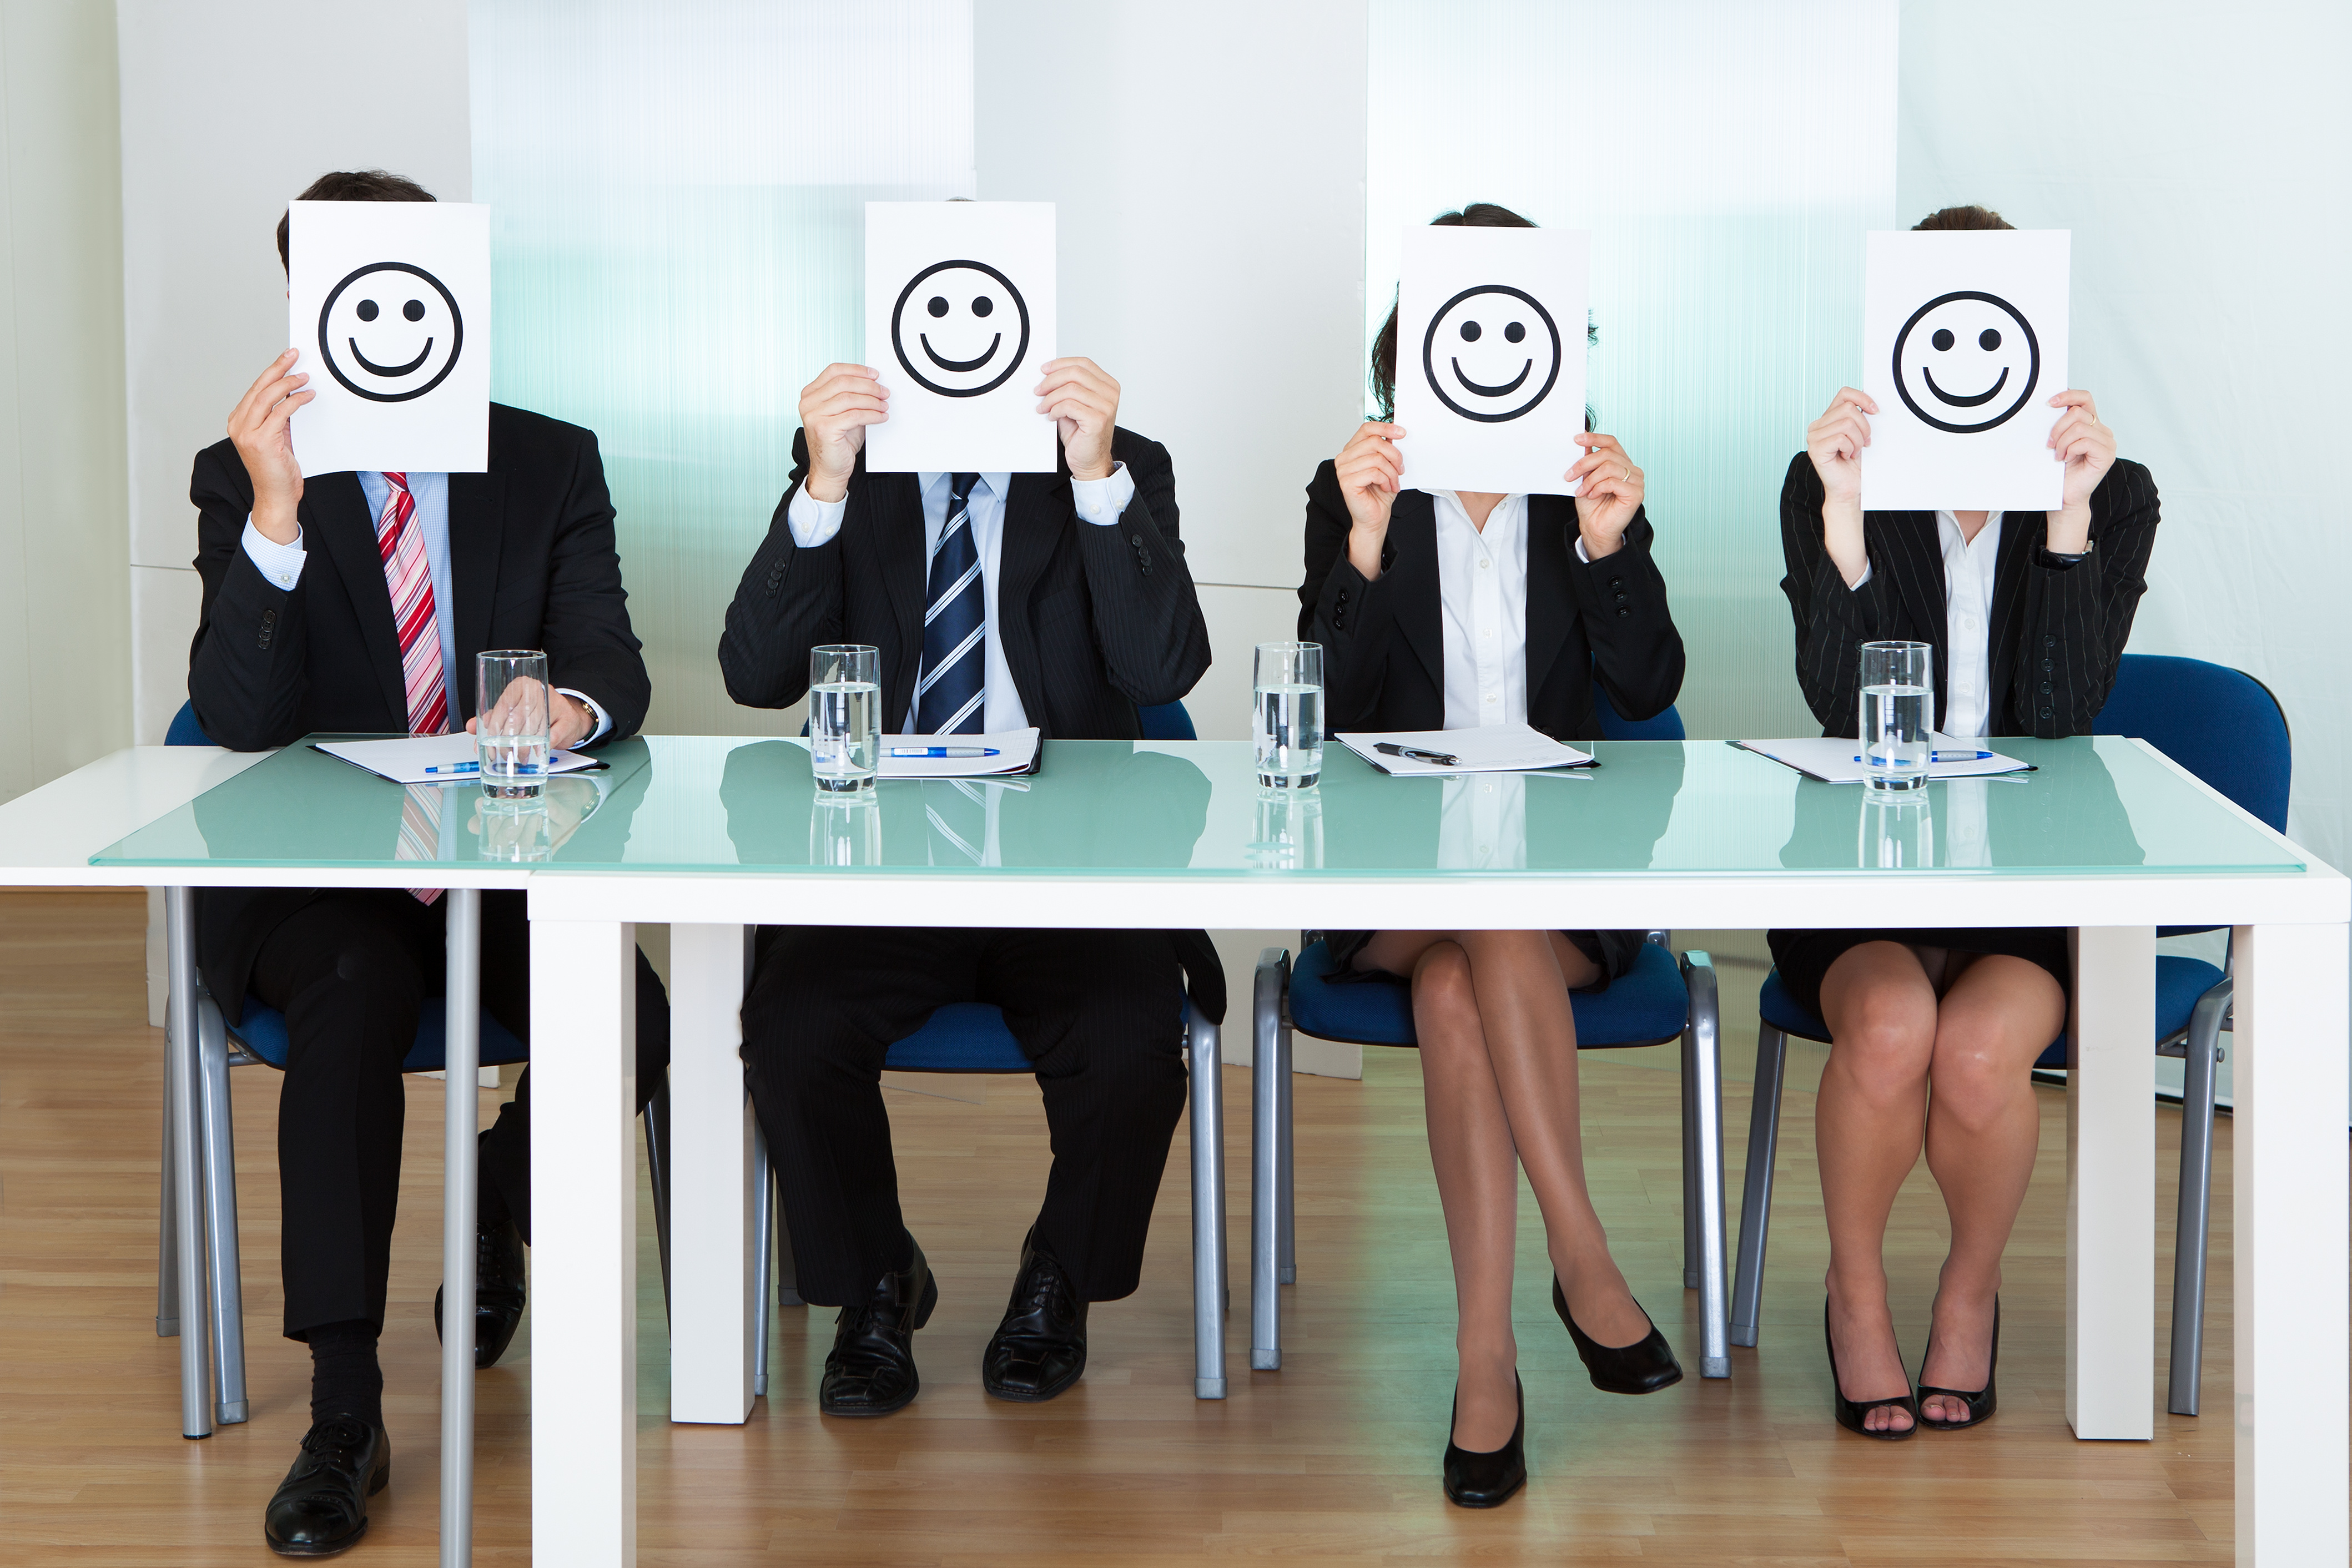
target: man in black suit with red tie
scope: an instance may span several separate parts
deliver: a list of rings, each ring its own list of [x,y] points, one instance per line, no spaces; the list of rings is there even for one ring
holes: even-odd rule
[[[1210,1018],[1223,1015],[1223,979],[1203,933],[942,929],[914,925],[898,929],[794,926],[768,934],[742,1008],[743,1055],[782,1185],[801,1295],[842,1309],[819,1392],[820,1409],[834,1416],[880,1416],[905,1406],[919,1386],[910,1343],[936,1303],[938,1284],[902,1218],[879,1077],[887,1049],[950,1001],[995,1003],[1039,1077],[1055,1155],[1042,1207],[1024,1245],[1007,1312],[982,1359],[982,1384],[999,1398],[1045,1401],[1075,1384],[1086,1366],[1087,1307],[1136,1289],[1149,1218],[1186,1089],[1181,1050],[1184,974]],[[1171,465],[1163,447],[1116,426],[1119,386],[1088,360],[1062,358],[1045,364],[1037,410],[1058,422],[1062,459],[1055,474],[868,474],[864,429],[886,417],[887,394],[870,368],[835,363],[803,392],[793,479],[730,609],[719,655],[730,695],[748,706],[785,707],[806,692],[811,646],[852,642],[878,647],[884,727],[899,733],[970,734],[1037,727],[1047,738],[1137,738],[1139,707],[1180,700],[1209,665],[1209,642],[1180,539]],[[986,864],[994,810],[982,795],[957,822],[951,800],[935,810],[934,857]]]
[[[552,740],[559,747],[591,746],[633,734],[647,711],[650,684],[626,612],[610,503],[593,433],[517,409],[490,404],[486,474],[341,473],[302,477],[288,421],[313,395],[291,350],[265,370],[230,415],[227,438],[196,455],[190,496],[198,509],[202,615],[192,650],[188,689],[197,721],[215,742],[241,751],[283,746],[318,731],[436,733],[473,727],[475,654],[487,648],[544,649],[554,687]],[[278,1124],[287,1336],[310,1343],[314,1364],[310,1430],[265,1515],[265,1542],[281,1555],[329,1555],[359,1541],[389,1468],[376,1343],[383,1325],[405,1102],[400,1066],[443,974],[445,899],[425,887],[391,890],[217,889],[198,895],[199,966],[226,1018],[238,1020],[249,997],[285,1013],[290,1043]],[[511,1338],[524,1305],[524,1247],[530,1230],[529,1074],[481,1140],[477,1364],[493,1364]],[[481,896],[482,1003],[518,1037],[529,1040],[529,931],[520,893]],[[659,980],[638,957],[638,1103],[657,1089],[667,1061],[668,1009]],[[371,172],[328,173],[302,193],[303,200],[432,201],[411,181]],[[436,813],[438,790],[412,792],[412,816]]]

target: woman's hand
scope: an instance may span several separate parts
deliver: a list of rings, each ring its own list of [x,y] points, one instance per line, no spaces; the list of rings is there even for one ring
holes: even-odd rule
[[[2049,402],[2062,411],[2047,443],[2064,465],[2063,508],[2048,512],[2046,547],[2053,554],[2081,554],[2089,549],[2090,496],[2112,467],[2117,453],[2115,433],[2099,421],[2092,395],[2084,390],[2069,390],[2053,396]]]
[[[1824,488],[1822,513],[1825,549],[1850,588],[1863,577],[1868,566],[1860,490],[1860,452],[1871,443],[1868,415],[1878,413],[1876,402],[1864,392],[1845,386],[1836,394],[1826,412],[1807,428],[1807,451]]]
[[[1389,423],[1367,422],[1359,426],[1335,461],[1335,473],[1352,523],[1347,549],[1349,561],[1366,580],[1377,580],[1394,498],[1401,487],[1402,460],[1393,443],[1406,435],[1402,427]]]
[[[880,384],[876,371],[861,365],[835,362],[803,390],[798,410],[807,445],[809,467],[804,483],[807,493],[817,502],[830,504],[843,499],[858,454],[864,444],[866,426],[887,420],[888,391]]]
[[[1579,434],[1574,440],[1589,450],[1563,476],[1571,484],[1582,481],[1575,501],[1586,557],[1596,561],[1621,549],[1624,532],[1642,505],[1644,492],[1644,473],[1634,465],[1615,437],[1604,434]]]

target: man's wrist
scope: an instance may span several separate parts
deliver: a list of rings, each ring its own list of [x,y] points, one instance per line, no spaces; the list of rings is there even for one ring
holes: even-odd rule
[[[273,504],[257,500],[249,517],[254,528],[271,542],[282,546],[294,544],[301,535],[297,507],[288,503]]]
[[[812,471],[804,484],[803,489],[814,500],[829,505],[844,500],[846,493],[846,477],[834,478]]]

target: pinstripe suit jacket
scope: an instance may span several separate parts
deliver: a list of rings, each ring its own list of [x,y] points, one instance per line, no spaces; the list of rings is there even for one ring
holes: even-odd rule
[[[2021,513],[2021,527],[2004,527],[1997,553],[1989,637],[1990,734],[2058,737],[2088,733],[2109,694],[2139,600],[2158,518],[2158,491],[2146,466],[2119,458],[2090,497],[2092,554],[2072,568],[2046,562],[2039,517]],[[1873,575],[1862,588],[1850,590],[1824,546],[1822,515],[1824,489],[1808,455],[1800,452],[1790,465],[1781,494],[1781,526],[1787,573],[1781,582],[1794,618],[1796,674],[1809,706],[1829,736],[1854,737],[1858,729],[1858,643],[1874,640],[1915,640],[1933,645],[1938,715],[1948,700],[1949,664],[1942,546],[1934,512],[1866,512],[1865,543]]]

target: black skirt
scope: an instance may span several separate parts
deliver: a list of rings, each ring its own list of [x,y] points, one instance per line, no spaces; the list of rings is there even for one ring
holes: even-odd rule
[[[1578,989],[1586,994],[1605,990],[1611,982],[1632,970],[1647,933],[1637,931],[1570,931],[1559,933],[1601,970],[1600,980]],[[1384,971],[1356,968],[1352,960],[1377,933],[1370,930],[1328,931],[1321,934],[1333,959],[1333,968],[1326,983],[1347,983],[1375,978],[1394,978]]]
[[[2071,996],[2071,970],[2065,928],[1849,929],[1769,931],[1768,942],[1783,987],[1793,1000],[1818,1018],[1821,1014],[1821,986],[1831,966],[1848,950],[1870,941],[1887,941],[1964,952],[2020,957],[2042,967],[2054,977],[2063,992]]]

